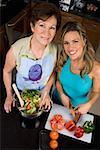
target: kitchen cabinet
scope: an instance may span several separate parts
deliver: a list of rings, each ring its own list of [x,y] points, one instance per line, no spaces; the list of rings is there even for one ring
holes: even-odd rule
[[[0,0],[0,17],[1,21],[0,19],[0,25],[2,25],[6,23],[7,22],[12,18],[26,6],[26,2],[25,4],[24,0]]]
[[[10,45],[20,38],[21,38],[28,35],[31,31],[30,28],[29,18],[30,12],[30,7],[31,9],[30,4],[30,3],[23,9],[14,17],[5,24],[6,28],[7,36],[8,36],[9,44]]]
[[[61,42],[61,29],[64,24],[68,21],[76,21],[82,24],[85,28],[87,32],[88,36],[89,39],[93,46],[95,50],[95,52],[100,44],[100,22],[96,22],[96,21],[89,19],[85,19],[87,18],[83,17],[67,12],[61,12],[62,17],[61,26],[61,27],[58,31],[56,35],[54,40],[59,43]]]
[[[83,18],[83,25],[85,28],[87,32],[88,36],[89,39],[93,46],[96,51],[97,49],[100,44],[100,23],[92,20],[90,20]]]
[[[0,53],[2,60],[2,65],[4,65],[5,57],[7,51],[9,47],[8,40],[6,33],[6,30],[4,25],[3,24],[0,28]]]
[[[69,13],[61,11],[61,15],[62,19],[61,22],[61,26],[59,30],[58,30],[54,40],[59,43],[60,41],[61,43],[61,31],[64,24],[69,21],[76,21],[82,23],[82,19],[83,21],[82,17],[74,15],[74,14]]]

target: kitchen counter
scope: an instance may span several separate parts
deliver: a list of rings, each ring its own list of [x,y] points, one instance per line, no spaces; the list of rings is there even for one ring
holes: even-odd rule
[[[21,150],[25,149],[26,150],[38,150],[39,148],[39,136],[42,131],[43,140],[45,137],[45,139],[49,138],[48,133],[49,135],[49,131],[45,129],[44,128],[45,124],[49,113],[43,113],[39,119],[38,117],[38,120],[33,120],[23,119],[16,108],[13,108],[12,112],[8,114],[4,112],[3,105],[3,100],[1,105],[2,107],[1,126],[1,149],[6,150],[13,150],[11,149]],[[93,133],[92,142],[91,144],[79,141],[67,136],[62,135],[60,134],[59,142],[62,148],[62,150],[67,149],[79,149],[83,150],[87,149],[98,150],[100,149],[100,142],[99,138],[100,130],[100,116],[94,115],[94,119],[95,127],[96,128]],[[3,89],[3,94],[2,99],[6,98],[5,97],[4,91]],[[25,124],[21,123],[24,121]],[[38,124],[34,124],[34,121],[36,123]],[[46,149],[41,149],[44,150],[48,150]],[[26,129],[25,127],[24,125],[26,125]],[[48,143],[43,143],[46,144]],[[40,137],[41,139],[41,136]]]

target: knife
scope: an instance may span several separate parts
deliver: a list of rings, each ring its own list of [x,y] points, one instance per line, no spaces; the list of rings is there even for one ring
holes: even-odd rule
[[[76,125],[79,120],[81,116],[81,114],[80,113],[76,113],[75,115],[74,122]]]
[[[69,102],[69,109],[74,119],[75,120],[73,120],[75,124],[77,123],[81,116],[82,115],[78,112],[77,114],[76,111],[78,108],[78,107],[73,108],[71,102]]]

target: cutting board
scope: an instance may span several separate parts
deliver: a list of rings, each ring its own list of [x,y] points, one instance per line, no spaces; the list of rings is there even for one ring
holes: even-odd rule
[[[61,114],[63,116],[64,120],[68,121],[72,119],[73,119],[73,118],[69,111],[66,107],[56,104],[53,104],[52,108],[51,109],[45,125],[45,129],[52,130],[51,126],[50,125],[50,121],[53,117],[55,114]],[[59,133],[73,138],[79,140],[89,143],[91,143],[92,137],[92,133],[86,134],[85,132],[84,135],[80,138],[76,138],[74,135],[74,131],[71,132],[64,128],[65,129],[57,131],[59,132]],[[94,117],[95,116],[88,114],[84,114],[83,116],[82,114],[76,126],[80,126],[78,125],[82,126],[84,123],[84,122],[88,120],[88,121],[92,121],[93,123]]]

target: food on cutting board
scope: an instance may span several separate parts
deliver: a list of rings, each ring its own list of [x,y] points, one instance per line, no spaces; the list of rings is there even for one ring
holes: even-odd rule
[[[84,133],[84,129],[80,126],[76,127],[76,129],[74,135],[75,137],[80,138],[82,137]]]
[[[58,132],[54,130],[55,131],[52,130],[49,134],[50,138],[53,140],[57,140],[59,137],[59,133]]]
[[[54,130],[62,130],[63,129],[65,124],[65,121],[62,116],[63,115],[57,114],[55,115],[54,115],[52,119],[50,121],[51,128]]]
[[[65,123],[65,128],[70,131],[74,131],[76,127],[75,122],[72,120],[69,121]]]
[[[91,133],[95,128],[95,126],[92,121],[85,121],[84,125],[83,123],[83,128],[85,133]]]
[[[50,140],[49,145],[51,149],[55,149],[58,148],[58,141],[56,140]]]
[[[24,103],[24,105],[22,109],[20,110],[27,114],[32,114],[38,111],[39,107],[39,103],[41,95],[39,91],[33,90],[34,91],[30,90],[25,89],[25,90],[21,92],[21,98],[23,99]]]
[[[63,130],[65,128],[69,131],[71,131],[72,133],[72,135],[73,133],[75,137],[80,138],[85,134],[87,133],[91,133],[95,128],[95,125],[91,122],[93,121],[85,121],[83,125],[81,126],[77,126],[74,120],[69,120],[68,122],[64,120],[62,115],[60,114],[56,114],[52,117],[54,118],[51,118],[50,123],[51,127],[53,130],[52,132],[51,130],[50,137],[52,140],[56,140],[57,136],[56,138],[58,132],[56,131]],[[72,132],[73,130],[74,132]]]

